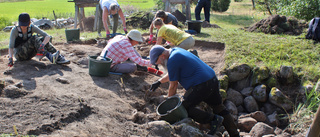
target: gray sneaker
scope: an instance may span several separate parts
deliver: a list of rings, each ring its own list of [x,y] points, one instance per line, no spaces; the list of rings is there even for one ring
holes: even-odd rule
[[[51,55],[51,57],[50,61],[54,64],[56,64],[56,62],[58,58],[60,53],[59,50],[57,51]]]
[[[214,135],[219,127],[222,123],[224,119],[223,117],[215,114],[214,118],[213,119],[210,123],[210,127],[211,125],[210,130],[208,133],[208,134],[213,135]]]
[[[70,64],[70,60],[64,59],[66,58],[62,55],[59,55],[59,56],[56,63],[59,64]]]

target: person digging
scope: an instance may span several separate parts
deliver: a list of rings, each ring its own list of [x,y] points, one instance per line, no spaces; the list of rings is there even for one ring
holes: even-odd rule
[[[116,32],[118,28],[119,15],[122,21],[123,27],[123,31],[124,29],[125,34],[127,34],[126,23],[126,22],[122,9],[121,9],[119,4],[118,4],[117,0],[100,0],[100,4],[102,11],[102,17],[103,25],[106,31],[106,36],[107,38],[114,37],[116,34]],[[109,15],[112,16],[113,20],[113,34],[110,34],[109,27],[111,25],[109,21]]]
[[[170,82],[169,85],[168,97],[175,95],[177,91],[178,84],[179,82],[186,91],[183,96],[184,100],[181,104],[186,108],[189,117],[193,119],[197,122],[201,124],[210,124],[211,128],[208,134],[214,135],[218,127],[222,123],[228,132],[231,137],[239,137],[239,133],[235,124],[233,118],[229,112],[223,104],[221,96],[219,92],[219,82],[213,69],[201,60],[196,56],[190,52],[181,48],[177,47],[170,49],[166,49],[160,45],[156,45],[151,48],[150,52],[150,56],[151,64],[155,65],[158,64],[162,65],[167,71],[168,73],[158,80],[151,85],[150,91],[155,91],[160,85],[162,83]],[[209,113],[199,109],[196,106],[202,101],[208,104],[212,108],[215,115]]]
[[[19,16],[19,25],[14,27],[11,31],[10,38],[8,53],[9,53],[9,61],[8,66],[11,67],[14,65],[13,59],[13,55],[15,57],[17,61],[20,61],[29,60],[36,56],[36,55],[39,56],[39,60],[41,60],[44,56],[48,58],[53,64],[70,64],[70,61],[65,59],[64,56],[60,55],[60,52],[54,48],[54,46],[49,42],[51,37],[47,33],[43,31],[39,28],[38,27],[31,24],[30,17],[28,13],[21,13]],[[33,35],[33,33],[37,33],[39,35]]]
[[[193,48],[195,44],[195,41],[193,37],[189,34],[181,30],[175,26],[168,24],[164,24],[163,20],[160,18],[156,18],[153,22],[154,27],[158,29],[158,35],[157,37],[156,44],[159,45],[161,44],[163,39],[170,42],[170,46],[174,46],[182,48],[186,50]]]

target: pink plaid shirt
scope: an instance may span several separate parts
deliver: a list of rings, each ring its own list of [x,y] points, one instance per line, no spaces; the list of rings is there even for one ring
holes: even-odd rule
[[[142,59],[141,57],[137,55],[134,48],[129,41],[129,38],[125,37],[127,36],[117,35],[112,39],[108,41],[108,43],[101,53],[100,56],[104,56],[106,51],[108,51],[106,57],[111,58],[113,61],[111,65],[111,67],[112,67],[117,64],[121,63],[127,60],[128,58],[135,63],[141,66],[144,66],[151,67],[152,65],[149,60]]]

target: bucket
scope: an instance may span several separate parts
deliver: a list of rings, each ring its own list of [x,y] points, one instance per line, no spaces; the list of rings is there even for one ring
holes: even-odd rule
[[[188,26],[188,30],[194,30],[198,33],[202,32],[201,31],[201,27],[203,26],[201,26],[203,21],[197,20],[189,20],[188,22],[187,20]]]
[[[89,56],[89,74],[93,76],[103,77],[108,75],[110,70],[111,62],[112,64],[112,59],[108,58],[104,58],[107,60],[97,60],[95,59],[99,56]]]
[[[182,102],[182,98],[179,96],[171,96],[164,101],[159,104],[157,108],[157,114],[161,116],[161,120],[162,119],[172,124],[181,120],[188,117],[188,115],[186,109],[183,107]]]
[[[79,40],[80,34],[80,29],[79,28],[77,29],[65,29],[66,39],[68,41],[72,41]]]

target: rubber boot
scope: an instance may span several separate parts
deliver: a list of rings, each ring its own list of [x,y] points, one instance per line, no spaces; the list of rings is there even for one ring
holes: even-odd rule
[[[228,132],[230,136],[231,137],[239,137],[239,132],[236,130],[238,129],[236,125],[235,124],[234,120],[230,113],[229,114],[223,115],[224,121],[223,119],[223,123],[222,123],[225,128]]]

